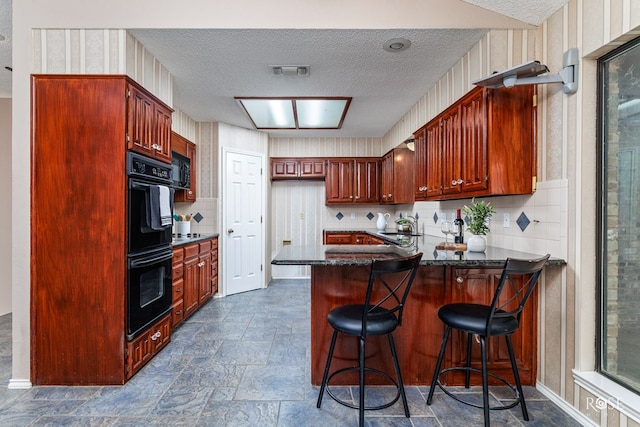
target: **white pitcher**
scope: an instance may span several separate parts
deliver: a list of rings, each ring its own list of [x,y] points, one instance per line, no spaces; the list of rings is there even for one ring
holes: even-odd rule
[[[390,215],[389,213],[378,213],[378,218],[376,224],[378,231],[383,231],[386,229],[387,225],[387,220],[389,219]]]

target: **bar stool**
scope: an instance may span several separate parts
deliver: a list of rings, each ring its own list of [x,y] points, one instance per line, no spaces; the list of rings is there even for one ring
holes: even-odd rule
[[[403,309],[422,256],[422,252],[409,257],[387,260],[373,260],[364,304],[356,304],[339,306],[330,311],[327,317],[328,322],[334,329],[316,407],[320,409],[325,389],[330,397],[342,405],[359,410],[359,425],[364,426],[364,411],[383,409],[392,405],[402,396],[405,416],[410,417],[392,332],[401,325]],[[367,337],[387,335],[396,377],[395,381],[388,373],[365,366],[365,345]],[[359,337],[358,365],[337,370],[329,375],[330,367],[338,333]],[[377,374],[386,378],[396,386],[397,393],[394,399],[387,403],[375,406],[365,406],[365,372]],[[331,390],[329,383],[333,377],[349,371],[359,371],[359,404],[355,405],[340,399]]]
[[[529,421],[528,414],[510,336],[519,328],[522,310],[533,291],[543,268],[550,255],[533,260],[507,259],[490,306],[470,303],[456,303],[446,305],[440,308],[438,315],[446,327],[426,404],[431,405],[436,384],[449,396],[462,403],[484,410],[484,424],[488,427],[490,423],[490,410],[511,409],[520,403],[524,420]],[[462,399],[450,392],[440,381],[440,375],[450,371],[463,371],[465,375],[465,388],[469,388],[471,371],[482,375],[483,406],[480,406]],[[516,389],[503,378],[487,371],[486,339],[493,336],[505,336],[516,387]],[[466,365],[462,367],[452,367],[440,370],[446,347],[452,327],[467,333]],[[489,375],[510,387],[514,392],[516,400],[509,404],[493,407],[489,406],[488,381]],[[471,356],[472,338],[474,334],[479,337],[481,352],[481,370],[471,367]]]

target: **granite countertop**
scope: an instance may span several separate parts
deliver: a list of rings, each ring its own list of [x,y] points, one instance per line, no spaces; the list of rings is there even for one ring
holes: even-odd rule
[[[174,234],[172,242],[172,247],[176,247],[198,242],[201,241],[208,240],[215,237],[219,237],[219,233],[212,233],[208,234],[200,233],[194,233],[184,237],[182,236],[178,237]]]
[[[390,244],[380,245],[326,245],[284,246],[272,261],[273,265],[368,265],[374,259],[387,259],[411,255],[420,252],[424,253],[420,265],[486,266],[497,266],[502,267],[507,258],[534,259],[544,255],[491,247],[487,247],[485,253],[478,253],[465,251],[435,250],[436,245],[443,241],[443,237],[424,235],[401,238],[398,245],[397,235],[386,235],[375,231],[359,229],[351,232],[367,233],[382,238]],[[562,259],[551,257],[546,265],[565,265],[566,261]],[[326,231],[347,232],[352,230],[328,230]]]

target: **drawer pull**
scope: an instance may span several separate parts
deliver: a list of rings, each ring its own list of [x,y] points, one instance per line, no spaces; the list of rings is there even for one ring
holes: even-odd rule
[[[459,275],[456,279],[456,281],[458,284],[462,284],[464,281],[465,280],[461,277]]]
[[[160,338],[162,334],[161,333],[160,331],[159,331],[155,333],[151,336],[151,340],[155,341]]]

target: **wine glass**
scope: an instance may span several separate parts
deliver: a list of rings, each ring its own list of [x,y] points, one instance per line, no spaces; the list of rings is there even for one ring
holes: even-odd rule
[[[445,235],[445,245],[448,245],[448,234],[452,233],[451,228],[451,223],[445,220],[441,222],[441,230]]]

